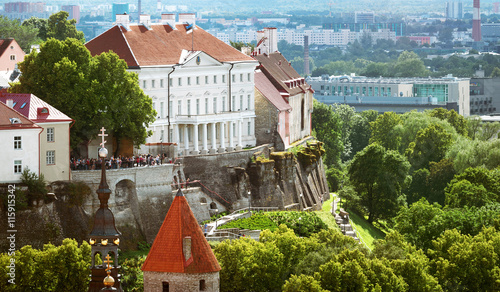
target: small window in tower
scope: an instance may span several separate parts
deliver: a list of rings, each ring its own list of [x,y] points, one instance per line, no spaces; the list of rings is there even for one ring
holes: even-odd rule
[[[10,60],[15,61],[16,59],[16,55],[10,55]]]
[[[200,280],[199,285],[199,290],[202,291],[206,291],[206,284],[205,280]]]
[[[169,283],[167,282],[162,282],[162,292],[169,292]]]

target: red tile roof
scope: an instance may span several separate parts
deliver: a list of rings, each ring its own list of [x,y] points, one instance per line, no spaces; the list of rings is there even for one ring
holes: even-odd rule
[[[21,114],[15,110],[7,106],[6,104],[0,103],[0,130],[20,129],[23,128],[41,128]],[[18,119],[19,123],[12,123],[12,118]]]
[[[143,271],[165,272],[178,273],[207,273],[220,271],[220,267],[209,245],[188,204],[186,199],[183,195],[180,189],[171,205],[169,210],[152,246],[145,262],[142,267]],[[191,237],[191,257],[185,258],[183,251],[183,238]]]
[[[126,61],[129,67],[155,66],[162,65],[172,65],[178,63],[183,49],[186,50],[203,51],[214,58],[221,62],[253,61],[253,59],[225,43],[209,33],[198,27],[191,33],[186,33],[186,24],[177,24],[175,30],[166,24],[152,24],[149,29],[143,25],[131,24],[128,30],[120,25],[115,25],[110,29],[88,42],[86,46],[90,51],[92,55],[97,55],[103,52],[113,51]]]
[[[282,111],[287,110],[291,110],[292,108],[276,88],[266,76],[264,73],[259,70],[257,70],[255,74],[255,86],[259,92],[275,106],[278,110]]]
[[[2,56],[10,45],[10,44],[14,42],[14,39],[0,39],[0,56]]]
[[[310,86],[304,82],[304,78],[299,75],[283,55],[278,52],[268,54],[263,54],[252,56],[261,64],[257,67],[262,70],[280,92],[286,92],[292,96],[309,90]],[[297,84],[293,84],[294,81]]]
[[[41,99],[36,96],[32,94],[24,94],[8,93],[0,92],[0,102],[6,103],[8,99],[12,99],[15,104],[13,108],[20,113],[32,121],[36,123],[53,122],[72,122],[73,120],[69,117],[63,113]],[[48,114],[42,113],[41,110],[43,108],[48,108]]]

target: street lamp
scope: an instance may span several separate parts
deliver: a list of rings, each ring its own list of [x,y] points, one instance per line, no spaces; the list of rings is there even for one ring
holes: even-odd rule
[[[249,189],[247,193],[248,194],[249,206],[249,210],[251,216],[251,192]]]
[[[299,237],[301,234],[301,219],[303,218],[299,217]]]
[[[160,142],[161,147],[160,156],[160,164],[163,164],[163,160],[162,162],[163,158],[163,140],[161,137]]]

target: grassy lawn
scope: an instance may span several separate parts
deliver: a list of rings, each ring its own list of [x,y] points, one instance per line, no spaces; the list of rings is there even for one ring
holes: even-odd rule
[[[320,219],[330,228],[335,229],[339,229],[339,226],[336,224],[334,216],[330,213],[331,207],[331,205],[335,196],[332,192],[331,194],[331,198],[323,203],[321,211],[315,211],[315,212]]]
[[[385,239],[385,233],[368,222],[363,218],[352,212],[348,211],[350,219],[351,219],[351,223],[356,230],[358,238],[362,239],[362,240],[370,250],[374,248],[373,244],[374,240],[381,239]]]

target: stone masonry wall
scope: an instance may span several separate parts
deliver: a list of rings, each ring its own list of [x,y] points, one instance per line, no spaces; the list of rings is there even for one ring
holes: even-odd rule
[[[144,292],[163,292],[163,282],[168,282],[170,292],[197,292],[201,291],[212,292],[219,292],[219,272],[194,274],[184,273],[167,273],[144,271]],[[200,290],[200,280],[205,280],[205,290]]]

